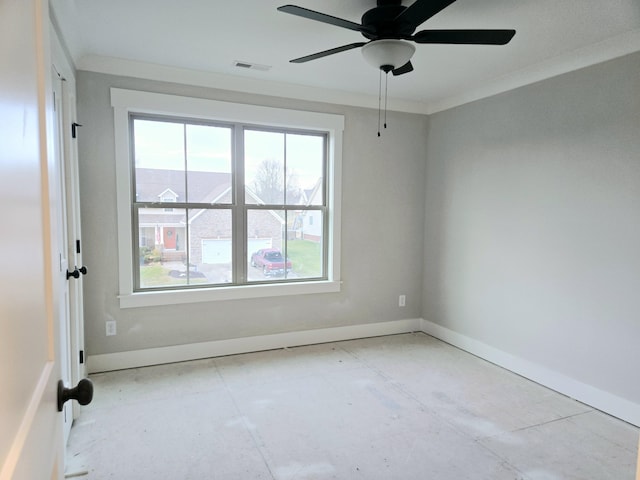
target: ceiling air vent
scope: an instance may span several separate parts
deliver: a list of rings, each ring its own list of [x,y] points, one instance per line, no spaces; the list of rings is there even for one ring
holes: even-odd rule
[[[239,68],[246,69],[250,69],[263,71],[267,71],[271,69],[271,66],[258,64],[249,62],[241,61],[235,61],[234,66]]]

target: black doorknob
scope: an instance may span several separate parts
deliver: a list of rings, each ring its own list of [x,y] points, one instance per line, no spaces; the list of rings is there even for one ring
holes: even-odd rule
[[[86,275],[88,271],[86,266],[82,266],[79,270],[76,265],[76,267],[74,267],[74,271],[71,271],[71,272],[67,270],[66,275],[67,280],[71,277],[77,279],[81,276],[79,274]]]
[[[66,388],[62,380],[58,381],[58,396],[57,400],[58,406],[58,411],[63,411],[63,405],[68,399],[76,399],[80,405],[87,405],[92,401],[93,395],[93,383],[88,379],[81,379],[75,388]]]
[[[66,274],[66,278],[67,280],[71,277],[78,279],[80,276],[80,271],[78,271],[77,266],[74,270],[74,271],[71,272],[67,270]]]

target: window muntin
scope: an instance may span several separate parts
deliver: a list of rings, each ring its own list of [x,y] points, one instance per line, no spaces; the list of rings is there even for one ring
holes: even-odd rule
[[[130,118],[134,172],[133,230],[134,238],[134,291],[163,290],[318,280],[327,280],[327,240],[323,233],[328,216],[326,203],[327,133],[216,124],[199,121],[133,114]],[[316,218],[316,226],[312,230],[305,218]],[[233,146],[241,143],[240,153],[232,156]],[[277,262],[269,256],[282,254],[282,261]],[[270,255],[257,256],[268,247]]]

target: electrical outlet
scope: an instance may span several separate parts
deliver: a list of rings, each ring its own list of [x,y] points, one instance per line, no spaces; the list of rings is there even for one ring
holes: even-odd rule
[[[406,305],[406,297],[404,294],[399,296],[399,307],[405,307]]]
[[[106,336],[112,336],[116,335],[117,331],[116,326],[116,322],[117,321],[114,320],[110,321],[106,321]]]

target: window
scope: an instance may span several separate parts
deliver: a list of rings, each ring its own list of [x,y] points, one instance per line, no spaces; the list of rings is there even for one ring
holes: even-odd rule
[[[112,89],[116,137],[116,158],[118,177],[118,230],[120,262],[120,304],[125,307],[305,293],[339,291],[339,172],[343,118],[339,116],[234,104],[215,101]]]
[[[134,171],[132,184],[135,200],[132,205],[134,222],[133,233],[138,235],[138,249],[134,249],[134,290],[185,288],[229,284],[241,285],[251,282],[275,282],[326,279],[326,247],[323,224],[327,217],[326,200],[326,153],[327,135],[322,133],[207,123],[163,117],[130,114],[130,125]],[[304,216],[319,217],[319,228],[304,228]],[[234,144],[241,144],[240,152],[232,155]]]
[[[170,190],[165,190],[160,196],[160,201],[163,203],[173,203],[177,202],[177,194],[174,192]],[[169,207],[164,209],[165,212],[172,212],[174,208],[170,207]]]

